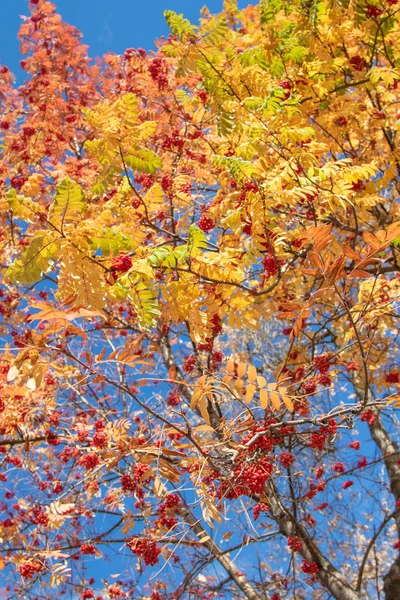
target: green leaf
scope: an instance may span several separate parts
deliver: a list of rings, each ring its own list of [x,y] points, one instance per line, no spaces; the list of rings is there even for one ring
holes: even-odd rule
[[[14,216],[23,220],[27,222],[33,222],[35,217],[40,213],[44,213],[42,207],[35,202],[30,199],[31,198],[26,198],[22,195],[17,195],[16,189],[11,189],[7,192],[6,197],[9,205],[12,211]]]
[[[133,241],[131,237],[120,232],[113,231],[112,229],[103,229],[99,236],[91,237],[93,251],[94,250],[100,250],[104,256],[116,256],[121,250],[128,251],[133,248]]]
[[[55,232],[38,233],[32,240],[28,248],[22,254],[21,258],[15,261],[10,267],[6,269],[4,274],[12,281],[24,284],[31,284],[40,280],[43,273],[47,271],[53,263],[53,259],[57,257],[59,249],[55,236]]]
[[[189,20],[185,19],[182,14],[178,14],[171,10],[167,10],[164,12],[164,16],[169,27],[172,33],[176,36],[182,41],[189,38],[194,38],[197,27],[191,24]]]
[[[125,163],[127,166],[135,171],[148,173],[149,174],[155,174],[158,167],[160,169],[162,165],[160,157],[152,151],[145,149],[141,149],[136,156],[132,154],[124,157]]]
[[[199,254],[201,249],[207,249],[207,240],[205,234],[197,225],[193,224],[188,227],[188,233],[187,252],[185,253],[185,257],[187,256],[194,257]]]
[[[81,186],[67,176],[57,187],[55,198],[53,203],[49,211],[49,220],[56,225],[57,224],[64,224],[79,221],[85,209],[85,197]]]

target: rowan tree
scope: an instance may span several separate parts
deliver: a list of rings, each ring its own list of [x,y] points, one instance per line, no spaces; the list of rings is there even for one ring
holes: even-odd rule
[[[264,1],[240,10],[234,0],[227,0],[218,16],[203,8],[198,26],[167,9],[165,15],[172,34],[151,53],[137,47],[92,61],[76,29],[64,23],[48,0],[31,0],[19,34],[26,80],[19,88],[7,67],[1,67],[1,327],[0,470],[2,516],[0,522],[2,586],[6,598],[120,598],[162,600],[213,598],[351,600],[400,597],[400,457],[397,442],[400,369],[398,356],[400,152],[398,148],[400,59],[399,6],[397,0]]]

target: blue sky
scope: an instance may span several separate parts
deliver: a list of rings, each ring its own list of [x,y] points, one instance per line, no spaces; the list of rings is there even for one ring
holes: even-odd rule
[[[221,12],[223,0],[86,0],[55,0],[55,5],[65,21],[75,26],[84,33],[84,43],[89,45],[90,56],[98,56],[110,51],[121,54],[127,47],[142,47],[147,50],[152,49],[154,40],[162,35],[168,35],[168,30],[162,13],[167,9],[182,13],[193,22],[197,22],[201,8],[206,5],[211,12]],[[20,15],[29,15],[28,0],[3,0],[1,8],[2,12],[2,30],[0,38],[0,63],[8,66],[17,76],[20,83],[24,75],[19,68],[20,55],[17,34],[20,24]],[[248,2],[242,1],[240,5],[245,6]]]

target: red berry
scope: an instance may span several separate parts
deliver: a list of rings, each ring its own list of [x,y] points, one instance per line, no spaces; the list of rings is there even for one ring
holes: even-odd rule
[[[354,482],[350,480],[346,481],[342,484],[342,489],[347,489],[355,484],[354,483]]]
[[[350,59],[350,65],[354,70],[358,71],[362,71],[366,69],[367,68],[367,64],[366,60],[358,55],[354,56]]]
[[[367,4],[365,7],[365,14],[367,18],[375,18],[379,17],[382,13],[383,9],[376,6]]]
[[[344,116],[340,116],[336,118],[334,122],[336,122],[334,123],[340,127],[343,127],[347,125],[347,120]]]
[[[358,441],[354,441],[349,444],[349,447],[356,450],[359,450],[360,446],[360,442]]]
[[[208,216],[203,214],[200,218],[198,222],[198,226],[202,231],[207,232],[211,231],[214,227],[215,226],[213,220]]]
[[[112,262],[111,270],[115,272],[122,272],[120,273],[126,272],[130,270],[133,264],[132,259],[129,255],[120,255],[116,257],[115,257]]]
[[[388,383],[393,383],[395,384],[400,383],[399,372],[391,372],[387,373],[385,380]]]

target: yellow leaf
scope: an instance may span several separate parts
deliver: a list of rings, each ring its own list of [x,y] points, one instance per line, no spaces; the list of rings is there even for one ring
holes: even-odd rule
[[[265,387],[267,383],[265,378],[262,376],[257,376],[257,382],[260,388],[261,387]]]
[[[268,393],[263,387],[260,391],[260,402],[261,406],[264,410],[268,407],[269,403]]]
[[[201,415],[205,422],[210,426],[211,424],[209,414],[207,410],[207,406],[205,398],[203,394],[198,403]]]
[[[192,410],[195,409],[198,403],[200,398],[203,396],[204,392],[200,389],[196,389],[193,393],[191,399],[191,403],[190,405]]]
[[[212,426],[206,425],[199,425],[201,426],[197,426],[194,430],[195,432],[208,431],[213,431],[214,433],[214,429]]]
[[[281,406],[279,394],[275,391],[271,391],[270,394],[271,401],[273,405],[273,407],[277,410],[279,410]]]
[[[294,410],[294,406],[292,400],[287,396],[283,394],[281,395],[282,399],[285,405],[290,412],[293,412]]]
[[[247,387],[246,391],[245,398],[246,403],[250,403],[253,398],[254,395],[256,390],[256,386],[255,385],[250,383]]]
[[[245,375],[247,368],[247,364],[245,363],[239,363],[237,370],[237,371],[239,377],[243,377]]]
[[[230,359],[229,359],[227,363],[226,368],[227,373],[233,373],[235,368],[235,364],[234,360]]]
[[[255,366],[253,365],[249,365],[248,368],[248,379],[250,383],[252,383],[256,380],[257,376],[257,370]]]
[[[234,386],[236,391],[238,392],[238,394],[242,395],[243,384],[244,384],[243,380],[241,379],[237,379],[235,382]]]

